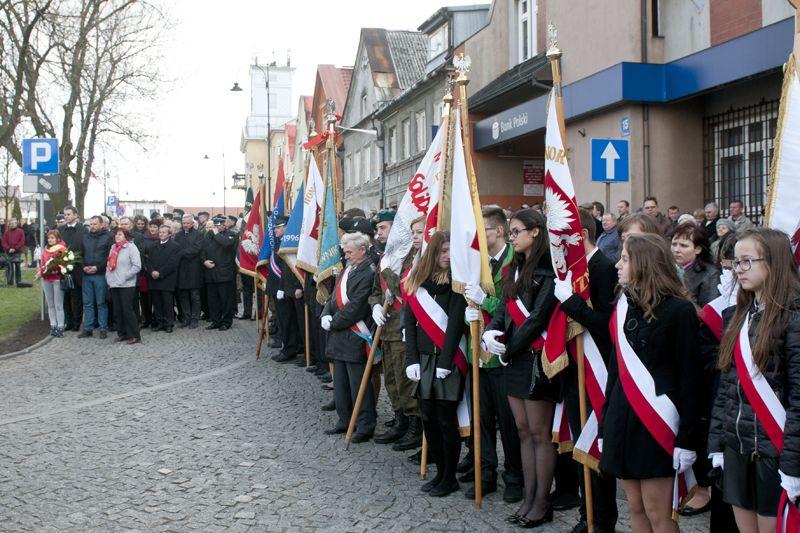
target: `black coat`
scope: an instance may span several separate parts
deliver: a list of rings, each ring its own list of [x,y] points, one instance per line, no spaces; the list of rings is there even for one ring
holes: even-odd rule
[[[83,235],[86,231],[84,226],[79,221],[73,228],[66,225],[60,230],[63,240],[70,251],[82,253],[82,239]],[[77,261],[72,274],[76,285],[80,285],[82,277],[82,261]]]
[[[697,305],[701,308],[719,296],[719,292],[717,288],[719,283],[720,273],[719,269],[713,265],[702,261],[698,258],[689,268],[684,270],[684,284]]]
[[[303,287],[300,281],[283,258],[276,251],[275,260],[282,273],[277,287],[284,292],[287,299],[295,299],[295,291],[298,289],[302,289]]]
[[[643,310],[628,297],[629,308],[626,317],[618,317],[623,322],[626,338],[654,380],[656,395],[666,394],[676,407],[681,420],[674,446],[690,450],[698,450],[698,423],[702,408],[700,397],[701,367],[699,356],[698,335],[699,321],[692,302],[669,295],[654,310],[654,319],[645,319]],[[604,439],[600,469],[615,477],[625,479],[643,479],[673,476],[672,457],[660,446],[640,420],[628,401],[619,378],[617,356],[611,358],[606,389],[606,400],[598,434]]]
[[[343,308],[339,308],[334,294],[326,304],[321,316],[331,315],[332,319],[330,330],[328,334],[326,354],[329,359],[354,363],[365,363],[367,356],[366,342],[356,335],[350,328],[359,321],[363,320],[368,328],[372,328],[373,324],[368,299],[372,288],[373,278],[375,274],[375,268],[368,256],[364,261],[351,270],[348,277],[346,291],[349,301]],[[341,274],[336,279],[337,285]]]
[[[709,452],[721,452],[725,446],[748,455],[755,451],[766,457],[779,457],[779,469],[790,476],[800,476],[800,298],[797,298],[789,315],[788,323],[781,333],[773,357],[769,360],[764,375],[786,410],[785,434],[782,453],[777,452],[760,422],[758,421],[744,391],[741,387],[735,365],[721,375],[720,382],[712,413],[708,447]],[[755,345],[757,328],[763,313],[752,308],[749,335],[751,346]],[[734,313],[735,308],[731,307],[722,312],[726,328]]]
[[[438,284],[428,279],[422,285],[448,316],[448,322],[443,346],[441,351],[425,332],[408,303],[404,303],[403,320],[403,327],[405,330],[406,366],[421,363],[420,353],[436,356],[436,367],[450,370],[454,373],[458,372],[455,367],[454,356],[458,348],[460,340],[464,334],[465,326],[463,317],[467,306],[465,298],[452,290],[451,283]]]
[[[98,268],[96,274],[100,275],[105,274],[108,256],[113,242],[112,235],[106,231],[101,231],[94,233],[86,231],[82,236],[81,245],[82,262],[83,266],[93,266]]]
[[[175,235],[174,240],[180,247],[180,259],[177,278],[177,289],[198,289],[202,287],[203,283],[203,270],[205,269],[202,263],[203,237],[198,231],[192,228],[188,232],[182,231]]]
[[[173,240],[171,239],[163,243],[159,241],[150,244],[147,250],[145,265],[147,275],[149,290],[175,291],[176,286],[178,266],[181,258],[181,247]],[[155,271],[159,271],[159,279],[154,279],[151,273]]]
[[[206,283],[216,283],[231,282],[235,281],[236,274],[238,270],[235,260],[236,250],[238,243],[238,236],[235,232],[226,229],[221,231],[215,235],[212,231],[208,231],[204,234],[202,257],[203,261],[210,260],[215,263],[214,268],[209,269],[204,267],[204,278]]]

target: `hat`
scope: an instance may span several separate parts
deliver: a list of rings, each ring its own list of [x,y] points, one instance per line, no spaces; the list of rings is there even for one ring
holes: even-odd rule
[[[238,220],[238,218],[234,215],[229,215],[228,214],[227,219],[232,221],[234,222],[237,222]]]
[[[731,232],[736,231],[736,227],[734,223],[731,219],[727,218],[722,218],[718,220],[717,221],[716,226],[717,228],[721,226],[727,226],[730,230]]]
[[[286,225],[289,219],[289,217],[282,215],[275,215],[274,219],[275,221],[274,225],[275,227],[284,226]]]
[[[373,218],[374,226],[382,222],[393,222],[394,218],[395,218],[396,212],[392,210],[382,210]]]
[[[65,220],[65,216],[62,214],[58,214],[55,216],[55,220],[60,221],[61,221]]]
[[[345,217],[339,221],[339,228],[347,233],[354,233],[359,232],[371,236],[374,234],[372,225],[366,218],[358,217]]]

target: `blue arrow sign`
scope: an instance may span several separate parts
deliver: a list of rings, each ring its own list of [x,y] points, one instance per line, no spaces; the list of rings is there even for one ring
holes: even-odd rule
[[[625,182],[629,181],[630,170],[629,151],[629,141],[618,139],[591,139],[591,180],[610,183],[615,182]]]

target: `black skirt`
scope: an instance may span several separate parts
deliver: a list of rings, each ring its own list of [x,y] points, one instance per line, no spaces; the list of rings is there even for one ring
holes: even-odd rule
[[[510,363],[504,367],[504,377],[507,394],[512,397],[531,400],[558,401],[560,394],[560,379],[557,375],[553,380],[548,379],[542,370],[541,361],[541,351],[527,351],[513,356]],[[534,373],[538,376],[534,386]]]
[[[771,457],[744,455],[727,446],[724,450],[724,466],[722,474],[723,492],[723,501],[731,505],[755,512],[761,516],[776,517],[782,489],[777,459]]]
[[[413,393],[414,397],[425,400],[441,400],[454,401],[458,402],[462,399],[464,387],[464,380],[459,371],[454,365],[450,368],[451,372],[445,379],[436,379],[436,368],[437,356],[435,355],[420,353],[420,381],[414,385],[414,389]]]

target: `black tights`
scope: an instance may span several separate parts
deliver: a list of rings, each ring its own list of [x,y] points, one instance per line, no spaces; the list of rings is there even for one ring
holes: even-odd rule
[[[461,445],[461,440],[458,428],[457,410],[458,402],[442,400],[426,400],[420,399],[419,403],[424,433],[432,456],[437,466],[437,473],[434,479],[436,483],[452,483],[456,481],[456,467],[459,460]]]
[[[520,441],[521,457],[524,482],[524,499],[518,514],[533,520],[542,518],[549,507],[549,495],[555,470],[557,455],[552,439],[553,403],[548,401],[526,400],[509,396],[509,402],[516,424]]]

